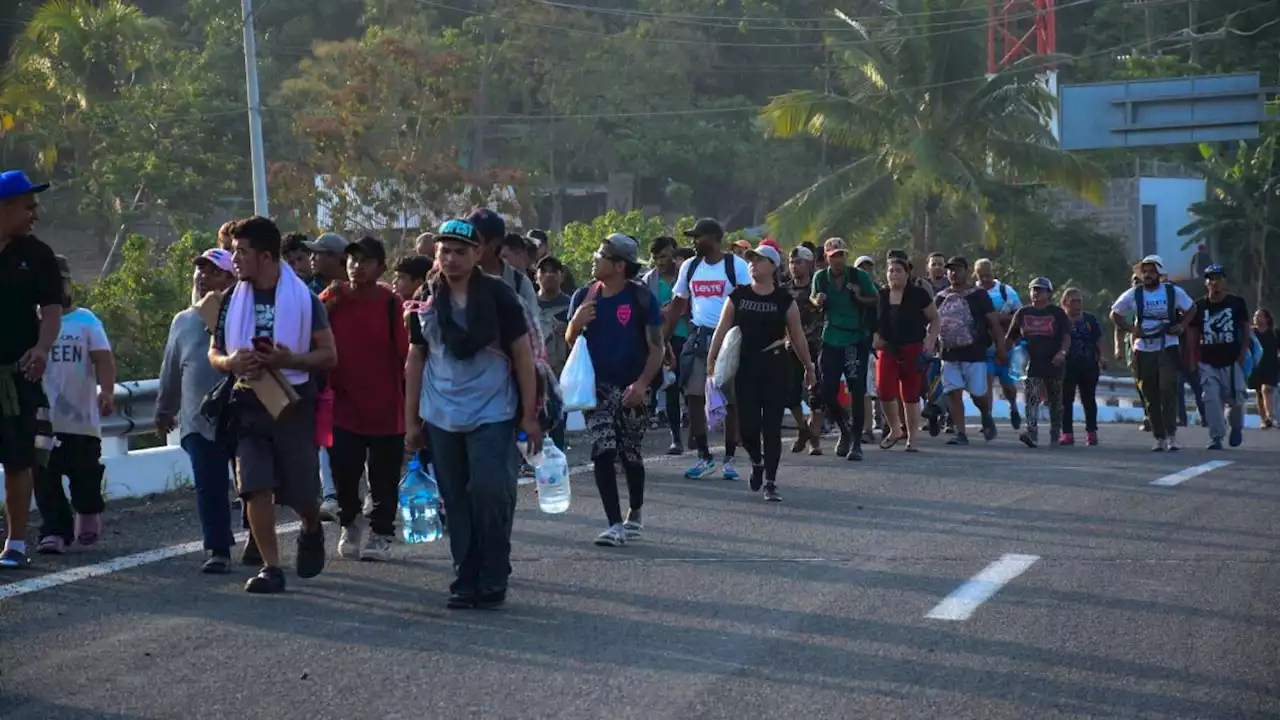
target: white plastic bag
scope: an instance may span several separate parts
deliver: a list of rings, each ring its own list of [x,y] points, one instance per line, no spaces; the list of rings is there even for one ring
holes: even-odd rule
[[[716,387],[722,389],[728,386],[735,376],[738,369],[741,351],[741,330],[736,325],[727,332],[721,345],[720,351],[713,371],[714,383]]]
[[[585,336],[578,336],[569,354],[560,377],[560,382],[565,412],[585,411],[594,409],[597,403],[595,374]]]

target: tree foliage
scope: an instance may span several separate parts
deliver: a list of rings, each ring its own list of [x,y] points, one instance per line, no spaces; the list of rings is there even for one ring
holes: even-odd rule
[[[673,224],[669,224],[660,217],[646,216],[640,211],[634,211],[624,214],[614,211],[610,211],[588,222],[572,222],[553,237],[552,242],[556,257],[571,269],[575,278],[586,278],[591,276],[592,257],[604,239],[615,233],[627,234],[639,240],[642,256],[647,252],[647,243],[654,238],[664,235],[680,237],[683,232],[693,227],[695,220],[690,216],[681,217]]]

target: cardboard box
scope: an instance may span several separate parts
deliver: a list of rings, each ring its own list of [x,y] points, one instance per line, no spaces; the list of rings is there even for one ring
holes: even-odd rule
[[[268,368],[259,378],[247,380],[249,386],[273,418],[278,418],[281,413],[299,399],[297,392],[278,370]],[[222,298],[218,293],[208,293],[196,306],[198,313],[211,334],[215,331],[221,308]]]

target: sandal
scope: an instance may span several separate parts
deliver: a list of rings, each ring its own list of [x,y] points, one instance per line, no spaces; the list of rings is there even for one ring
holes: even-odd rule
[[[899,441],[905,438],[905,435],[900,435],[896,433],[884,435],[879,444],[879,447],[884,450],[892,449]]]

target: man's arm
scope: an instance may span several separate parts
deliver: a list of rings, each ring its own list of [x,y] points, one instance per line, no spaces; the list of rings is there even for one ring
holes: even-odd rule
[[[426,365],[426,346],[415,344],[410,346],[404,370],[406,399],[404,407],[405,425],[406,429],[419,427],[422,423],[419,413],[419,404],[421,396],[424,369]]]
[[[666,343],[662,324],[647,324],[645,330],[648,349],[648,354],[645,366],[639,379],[636,384],[639,388],[647,389],[661,369],[665,357]],[[658,306],[657,302],[650,291],[651,312],[650,317],[656,314]]]
[[[870,275],[864,271],[858,268],[854,268],[856,274],[858,291],[855,296],[859,303],[865,306],[876,306],[879,301],[879,296]]]
[[[160,428],[163,435],[173,429],[173,420],[181,410],[181,390],[182,368],[180,355],[178,351],[176,335],[178,330],[176,317],[171,326],[164,351],[159,379],[159,389],[156,404],[157,425],[168,425]]]

